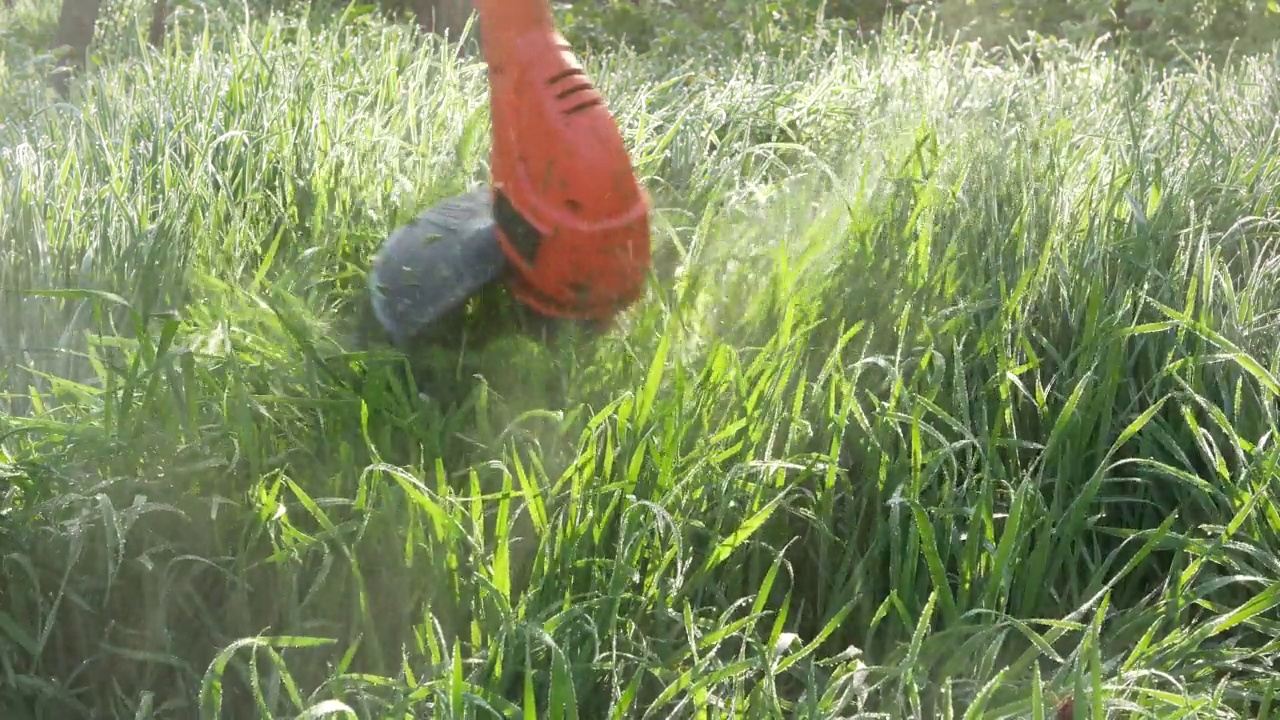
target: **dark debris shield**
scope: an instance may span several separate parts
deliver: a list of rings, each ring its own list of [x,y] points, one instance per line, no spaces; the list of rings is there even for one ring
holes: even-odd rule
[[[373,260],[370,287],[373,312],[394,343],[403,346],[501,276],[507,267],[507,261],[498,240],[492,214],[489,188],[485,187],[440,203],[423,212],[414,222],[399,228],[390,235]]]

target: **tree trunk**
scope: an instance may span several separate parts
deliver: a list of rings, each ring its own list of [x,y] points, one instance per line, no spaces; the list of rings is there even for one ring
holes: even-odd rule
[[[59,60],[59,66],[53,77],[53,83],[58,92],[65,97],[68,91],[69,76],[71,72],[84,66],[88,48],[93,39],[96,23],[100,10],[101,0],[63,0],[57,30],[56,45],[60,47],[65,46],[70,50]]]
[[[414,9],[420,24],[425,30],[442,35],[451,40],[455,41],[459,39],[464,28],[472,13],[474,0],[415,0]]]
[[[149,30],[149,43],[153,48],[158,48],[162,47],[166,33],[166,24],[168,16],[168,0],[153,0],[153,8],[151,24]]]

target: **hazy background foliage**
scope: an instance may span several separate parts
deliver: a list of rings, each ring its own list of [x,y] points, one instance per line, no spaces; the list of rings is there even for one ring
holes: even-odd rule
[[[1280,4],[1275,0],[998,0],[983,3],[972,0],[727,0],[711,3],[694,0],[561,0],[554,2],[565,33],[577,47],[596,48],[626,43],[645,51],[656,42],[676,53],[718,42],[731,50],[790,37],[843,31],[863,36],[876,32],[886,20],[908,16],[935,27],[942,37],[978,42],[992,48],[1038,36],[1134,51],[1145,59],[1166,63],[1203,53],[1220,59],[1230,53],[1252,53],[1268,49],[1280,36]],[[245,5],[257,9],[283,9],[305,5],[322,17],[350,7],[374,7],[394,18],[417,18],[427,28],[433,13],[455,23],[470,9],[472,0],[371,0],[346,4],[338,0],[252,0]],[[206,4],[193,0],[165,2],[167,13],[199,12]],[[102,15],[112,16],[111,8],[139,7],[133,0],[99,0],[107,9]],[[68,5],[95,0],[67,0]],[[44,12],[52,12],[52,1]]]
[[[998,0],[983,3],[972,0],[732,0],[711,4],[696,0],[580,0],[562,4],[569,31],[605,44],[621,39],[645,48],[655,41],[672,43],[673,49],[695,37],[705,41],[709,33],[734,46],[796,34],[805,35],[842,30],[862,34],[875,33],[887,17],[912,17],[926,23],[935,23],[942,37],[981,42],[988,47],[1025,42],[1033,34],[1079,43],[1099,42],[1105,47],[1130,49],[1157,61],[1170,62],[1185,54],[1209,53],[1221,57],[1231,50],[1248,53],[1264,50],[1280,37],[1280,6],[1273,0]]]

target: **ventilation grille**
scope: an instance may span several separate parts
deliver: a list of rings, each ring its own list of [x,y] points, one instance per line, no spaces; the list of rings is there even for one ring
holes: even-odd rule
[[[572,115],[596,106],[603,105],[603,99],[595,87],[587,77],[584,70],[578,67],[564,70],[548,79],[547,84],[555,93],[556,98],[562,105],[561,112],[566,115]],[[568,51],[568,46],[562,46],[564,50]]]

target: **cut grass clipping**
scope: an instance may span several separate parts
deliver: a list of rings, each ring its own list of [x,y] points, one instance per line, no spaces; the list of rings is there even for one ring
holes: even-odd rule
[[[358,341],[364,269],[382,237],[426,206],[484,177],[488,124],[482,66],[404,28],[365,18],[246,19],[235,8],[177,16],[177,47],[153,54],[134,32],[107,32],[99,61],[70,103],[53,103],[37,77],[38,53],[7,43],[0,136],[0,374],[0,716],[7,718],[362,717],[671,718],[969,717],[1252,718],[1275,713],[1280,547],[1276,448],[1280,85],[1274,56],[1173,77],[1126,76],[1108,59],[1082,52],[1034,69],[988,64],[974,50],[925,44],[919,34],[891,33],[873,47],[806,39],[774,56],[672,60],[619,53],[585,59],[610,101],[655,200],[655,282],[614,334],[593,344],[538,346],[516,339],[444,357],[431,387],[414,387],[399,355]],[[6,39],[30,32],[44,6],[24,0],[0,22]]]

